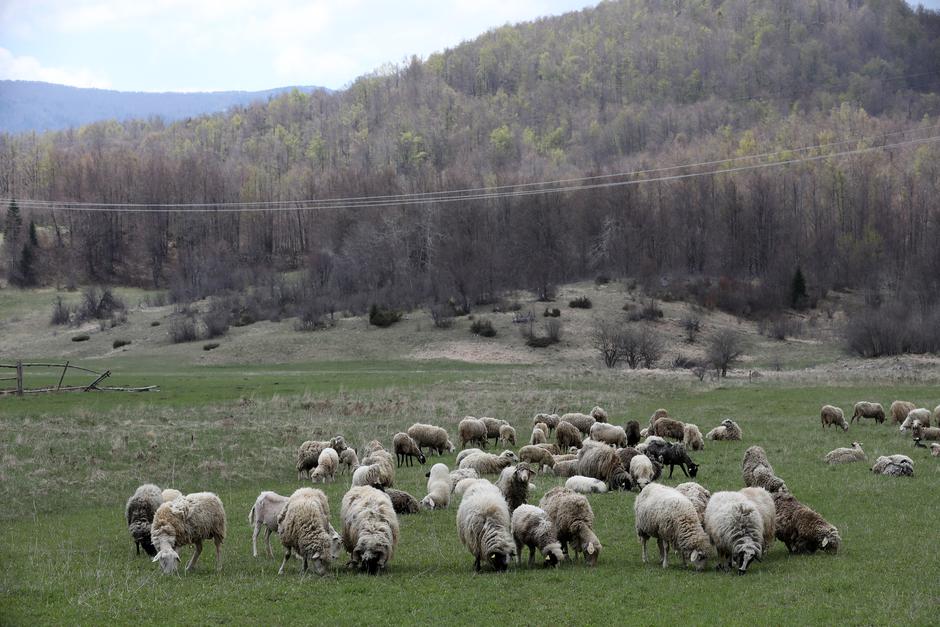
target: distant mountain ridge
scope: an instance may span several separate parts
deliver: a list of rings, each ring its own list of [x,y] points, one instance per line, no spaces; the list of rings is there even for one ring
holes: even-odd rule
[[[263,101],[295,89],[306,93],[331,90],[316,86],[290,86],[260,91],[182,92],[133,92],[75,87],[35,81],[0,80],[0,132],[18,132],[59,130],[108,119],[122,120],[160,116],[168,122],[204,114],[222,112],[234,106]]]

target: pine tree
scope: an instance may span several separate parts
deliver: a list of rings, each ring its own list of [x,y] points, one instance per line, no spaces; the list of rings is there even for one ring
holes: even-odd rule
[[[793,277],[791,284],[791,291],[790,296],[791,306],[798,309],[803,307],[807,297],[806,284],[805,278],[800,267],[798,266]]]
[[[35,248],[39,247],[38,237],[35,224],[32,220],[30,220],[28,232],[28,236],[30,245]]]
[[[15,200],[11,200],[10,204],[7,211],[4,229],[4,240],[12,246],[18,241],[22,227],[22,219],[19,208]]]
[[[21,287],[31,287],[36,285],[37,281],[35,263],[34,248],[28,240],[23,247],[17,271],[15,276],[10,278]]]

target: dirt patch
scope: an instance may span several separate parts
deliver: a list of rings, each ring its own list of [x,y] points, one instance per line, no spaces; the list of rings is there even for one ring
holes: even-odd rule
[[[444,342],[414,350],[406,358],[418,360],[445,359],[463,361],[473,363],[515,364],[520,364],[538,362],[539,358],[505,345],[480,343],[468,341],[456,341],[452,342]]]

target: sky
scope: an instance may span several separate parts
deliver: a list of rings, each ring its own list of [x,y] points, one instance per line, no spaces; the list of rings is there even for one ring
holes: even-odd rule
[[[598,0],[65,0],[0,0],[0,79],[36,80],[78,86],[134,91],[185,91],[258,90],[290,85],[317,85],[337,89],[389,62],[399,63],[415,54],[422,58],[501,25],[593,6]]]

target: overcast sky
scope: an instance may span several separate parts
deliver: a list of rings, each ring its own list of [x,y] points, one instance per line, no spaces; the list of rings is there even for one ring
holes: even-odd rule
[[[597,4],[597,0],[83,0],[0,0],[0,78],[44,81],[78,86],[144,91],[257,90],[289,85],[320,85],[336,89],[387,62],[400,62],[414,53],[422,57],[503,24],[557,14]],[[940,0],[924,0],[923,5],[940,9]]]

